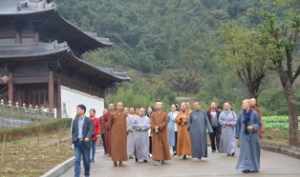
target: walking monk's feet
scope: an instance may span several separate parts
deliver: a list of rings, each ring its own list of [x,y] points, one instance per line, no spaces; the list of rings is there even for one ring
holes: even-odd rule
[[[165,165],[166,163],[163,159],[161,162],[161,165]]]
[[[121,160],[119,163],[119,167],[123,167],[123,162]]]
[[[117,162],[112,162],[114,163],[114,167],[118,167],[118,166]]]

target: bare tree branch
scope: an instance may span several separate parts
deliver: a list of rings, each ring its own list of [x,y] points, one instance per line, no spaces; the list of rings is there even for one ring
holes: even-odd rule
[[[292,79],[292,85],[294,83],[297,78],[300,74],[300,65],[299,65]]]

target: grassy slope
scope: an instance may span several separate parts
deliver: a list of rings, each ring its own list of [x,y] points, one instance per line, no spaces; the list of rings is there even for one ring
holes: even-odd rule
[[[5,143],[3,142],[0,143],[0,177],[37,177],[41,175],[56,165],[64,161],[68,158],[72,156],[72,151],[69,139],[69,129],[61,129],[61,130],[54,132],[42,134],[38,137],[37,136],[27,137],[20,140]]]

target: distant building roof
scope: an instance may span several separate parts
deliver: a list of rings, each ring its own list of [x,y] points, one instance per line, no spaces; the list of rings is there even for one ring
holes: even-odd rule
[[[40,27],[42,33],[61,41],[66,41],[68,44],[77,54],[81,54],[88,51],[98,49],[96,48],[111,47],[112,43],[108,38],[98,37],[96,33],[86,32],[82,31],[76,26],[72,24],[58,14],[55,3],[50,0],[0,0],[0,20],[7,18],[32,18],[39,19],[42,23]]]
[[[44,12],[56,9],[56,5],[53,1],[45,0],[1,0],[0,3],[0,15],[22,15],[38,13]]]
[[[42,22],[39,27],[41,36],[46,36],[55,40],[52,42],[38,42],[37,44],[31,45],[14,44],[0,45],[0,62],[15,61],[50,59],[55,59],[60,61],[66,67],[73,67],[78,69],[78,72],[84,73],[96,79],[107,78],[107,82],[112,83],[114,82],[130,80],[126,72],[117,72],[110,68],[97,67],[76,56],[76,54],[81,54],[85,52],[99,48],[113,46],[109,38],[98,37],[96,33],[86,32],[81,31],[78,27],[72,24],[58,14],[55,3],[51,0],[0,0],[0,20],[5,24],[5,20],[13,18],[17,19],[21,17],[22,20],[29,18]]]
[[[49,43],[43,43],[41,42],[36,45],[28,46],[21,45],[15,46],[0,46],[0,62],[15,61],[33,60],[54,59],[59,59],[61,62],[67,64],[64,66],[69,66],[71,65],[78,69],[79,72],[87,73],[94,77],[104,78],[103,77],[107,78],[113,82],[127,81],[131,80],[130,79],[126,72],[120,72],[113,70],[115,69],[109,68],[99,67],[91,64],[86,61],[79,58],[75,55],[66,43],[59,43],[56,41]],[[46,57],[48,56],[57,56],[55,57]]]
[[[67,51],[68,50],[70,50],[68,45],[64,41],[63,43],[59,43],[55,41],[50,43],[45,43],[41,42],[36,45],[0,45],[0,59],[21,58],[34,57],[51,55],[54,54]]]

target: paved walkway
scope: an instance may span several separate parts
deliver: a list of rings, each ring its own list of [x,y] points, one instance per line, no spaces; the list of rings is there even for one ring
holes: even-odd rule
[[[127,162],[125,167],[115,168],[109,158],[104,156],[102,150],[99,149],[97,153],[97,160],[95,164],[92,164],[91,177],[212,177],[210,176],[219,177],[237,177],[241,176],[268,177],[300,177],[300,160],[289,157],[284,155],[266,151],[262,152],[261,172],[257,174],[247,174],[247,175],[236,172],[235,167],[237,159],[233,157],[226,157],[225,155],[216,153],[214,154],[209,154],[208,160],[199,161],[193,160],[182,160],[175,158],[167,163],[169,164],[162,166],[155,166],[150,163],[146,164],[142,163],[137,164],[133,161]],[[73,168],[66,173],[63,177],[73,177]]]

